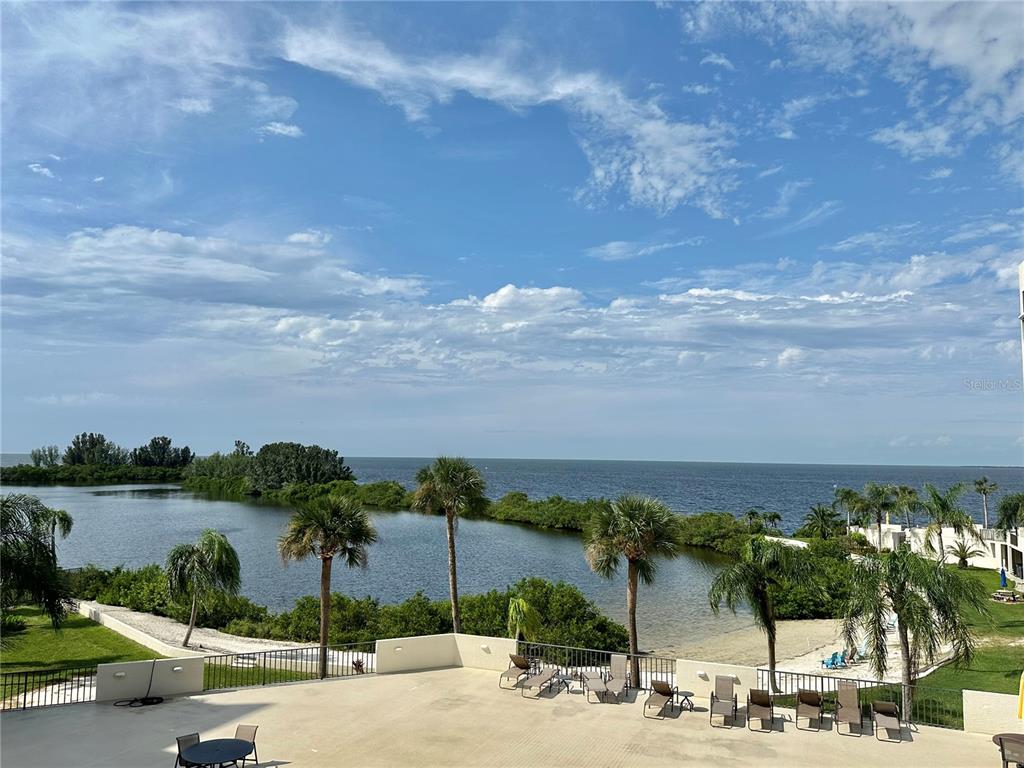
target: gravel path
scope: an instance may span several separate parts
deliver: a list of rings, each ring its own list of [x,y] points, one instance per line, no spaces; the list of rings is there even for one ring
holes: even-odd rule
[[[171,646],[180,647],[188,626],[172,619],[151,614],[133,611],[123,607],[105,605],[90,601],[79,601],[83,605],[98,611],[156,639]],[[222,653],[243,653],[276,649],[302,647],[309,644],[241,637],[206,628],[196,627],[191,637],[189,649],[195,651],[206,651]]]

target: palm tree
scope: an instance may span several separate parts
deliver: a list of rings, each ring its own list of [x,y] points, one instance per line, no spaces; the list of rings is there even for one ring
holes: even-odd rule
[[[314,557],[321,560],[320,587],[320,677],[327,677],[328,644],[331,600],[331,572],[334,558],[339,556],[348,567],[366,567],[368,563],[368,546],[377,540],[377,533],[361,504],[351,496],[327,496],[316,500],[300,508],[293,514],[283,535],[278,540],[278,550],[284,562]]]
[[[57,562],[56,547],[56,540],[58,531],[62,539],[66,539],[72,530],[73,524],[73,518],[67,511],[59,509],[45,508],[39,522],[49,528],[48,532],[52,557],[55,563]]]
[[[762,518],[763,520],[770,530],[777,534],[781,533],[778,525],[782,520],[781,514],[775,511],[771,511],[764,514]]]
[[[872,554],[854,562],[850,596],[843,621],[843,635],[847,644],[853,648],[858,631],[864,632],[872,652],[871,665],[876,678],[882,680],[887,671],[888,617],[894,613],[897,619],[897,634],[903,666],[903,713],[911,714],[911,689],[921,668],[931,664],[944,644],[951,644],[953,664],[964,665],[972,660],[976,642],[966,618],[969,612],[984,613],[987,596],[981,583],[965,574],[915,554],[905,544],[891,552]]]
[[[878,536],[877,546],[880,552],[882,548],[882,531],[883,519],[887,521],[889,516],[895,505],[894,495],[896,491],[892,485],[885,485],[871,482],[865,485],[863,490],[853,501],[853,509],[855,513],[873,518],[877,526]]]
[[[615,575],[622,559],[626,559],[627,569],[626,583],[629,644],[633,685],[639,685],[639,647],[636,622],[638,580],[649,586],[656,578],[658,557],[673,558],[680,554],[682,546],[679,518],[660,501],[649,496],[625,495],[594,512],[585,534],[585,555],[591,569],[602,577],[611,578]]]
[[[925,531],[924,536],[925,551],[929,553],[938,553],[940,560],[944,561],[946,553],[942,531],[944,527],[951,528],[960,538],[966,534],[976,539],[980,538],[972,518],[958,503],[967,487],[962,483],[953,484],[944,494],[931,484],[925,483],[926,498],[920,504],[931,520]],[[932,536],[936,536],[938,541],[937,551],[932,542]]]
[[[984,550],[974,546],[960,537],[953,545],[947,546],[946,552],[957,559],[957,564],[959,568],[964,569],[968,568],[968,560],[973,557],[981,556],[985,554]]]
[[[1001,499],[997,509],[997,521],[996,528],[1005,531],[1021,527],[1024,523],[1024,492],[1017,492],[1006,495]]]
[[[974,486],[975,492],[982,496],[983,504],[983,525],[986,530],[989,526],[988,507],[988,496],[998,491],[998,486],[994,481],[990,481],[985,475],[974,481]]]
[[[240,587],[240,566],[237,554],[225,535],[213,529],[205,529],[195,543],[175,545],[167,555],[166,566],[169,593],[172,599],[191,600],[190,620],[183,642],[184,648],[188,646],[196,621],[200,604],[217,593],[237,594]]]
[[[516,596],[509,599],[507,629],[510,637],[517,640],[522,639],[533,640],[539,634],[542,622],[541,617],[525,598]]]
[[[417,488],[414,494],[412,507],[431,513],[441,513],[445,515],[447,536],[449,581],[453,628],[456,633],[461,632],[461,613],[458,602],[457,563],[455,541],[458,517],[477,508],[484,501],[485,483],[479,471],[465,459],[441,456],[431,466],[421,468],[416,475]]]
[[[774,588],[783,588],[786,581],[805,581],[810,584],[814,584],[807,558],[802,550],[779,541],[768,539],[762,536],[754,536],[747,542],[738,561],[717,574],[709,589],[708,598],[713,612],[717,617],[722,601],[734,614],[738,605],[744,601],[751,607],[755,624],[766,634],[768,645],[768,665],[770,672],[774,673],[776,662],[776,615],[774,603],[771,593]],[[777,683],[772,673],[772,687],[777,690]]]
[[[846,526],[848,534],[851,526],[851,512],[855,506],[859,495],[856,490],[849,488],[845,488],[835,487],[834,494],[833,508],[837,507],[846,513]]]
[[[763,523],[760,509],[756,507],[752,507],[747,510],[744,517],[746,521],[747,527],[750,532],[760,531],[763,527]]]
[[[904,515],[906,526],[909,531],[913,526],[914,517],[916,513],[921,507],[921,503],[916,490],[910,486],[900,485],[895,488],[894,508],[898,511],[902,511]]]
[[[834,535],[840,524],[839,516],[833,507],[823,504],[815,504],[804,517],[804,531],[814,537],[826,539]]]

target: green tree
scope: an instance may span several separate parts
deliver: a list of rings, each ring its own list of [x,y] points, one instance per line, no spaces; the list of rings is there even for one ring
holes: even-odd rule
[[[636,620],[638,580],[647,585],[654,584],[657,572],[658,558],[673,558],[679,555],[683,546],[679,518],[660,501],[649,496],[625,495],[612,502],[607,509],[598,509],[589,523],[585,535],[585,555],[591,569],[602,577],[613,578],[623,558],[626,562],[627,607],[630,657],[632,661],[632,678],[634,686],[639,684],[639,650]]]
[[[943,541],[943,528],[952,528],[958,537],[968,535],[975,539],[979,538],[973,519],[959,504],[959,500],[967,488],[963,483],[954,484],[943,493],[933,485],[925,483],[926,498],[920,503],[922,508],[928,516],[930,521],[924,532],[924,543],[926,552],[938,554],[940,560],[945,561],[946,552]],[[932,542],[932,536],[937,537],[938,545],[937,549]]]
[[[340,480],[355,480],[353,474],[337,451],[326,449],[316,445],[308,446],[291,442],[279,442],[264,445],[250,461],[248,478],[251,488],[257,492],[278,489],[290,484],[304,483],[314,485]],[[236,454],[244,453],[248,446],[236,444]]]
[[[132,450],[130,456],[131,463],[136,466],[181,468],[186,466],[193,460],[193,454],[188,446],[181,448],[173,447],[171,438],[164,436],[152,437],[149,443]]]
[[[834,488],[834,496],[833,507],[845,512],[847,533],[848,533],[852,523],[851,514],[857,504],[859,496],[856,490],[850,488],[840,487]]]
[[[60,462],[60,450],[58,446],[54,445],[50,445],[30,450],[30,456],[33,466],[39,467],[50,468],[57,466]]]
[[[82,433],[73,438],[72,443],[65,449],[62,460],[65,465],[102,465],[113,466],[127,464],[129,456],[127,451],[111,441],[107,440],[102,433]]]
[[[768,644],[768,666],[771,673],[773,691],[778,689],[775,677],[777,616],[772,592],[780,588],[786,582],[803,582],[809,585],[816,583],[810,570],[806,554],[801,550],[782,542],[755,535],[746,545],[738,562],[719,572],[709,588],[708,597],[713,612],[717,616],[723,602],[734,614],[739,603],[746,602],[751,608],[755,624],[765,633]]]
[[[225,535],[213,529],[206,529],[200,535],[196,542],[179,544],[173,547],[168,554],[165,567],[169,594],[174,600],[192,601],[188,628],[182,645],[187,648],[194,628],[200,603],[210,601],[218,594],[236,595],[240,587],[240,566],[237,554]]]
[[[880,552],[882,548],[882,531],[883,521],[888,522],[890,513],[895,509],[895,489],[892,485],[873,483],[867,483],[860,494],[853,499],[853,511],[858,514],[874,521],[877,527],[878,538],[877,546]]]
[[[1024,492],[1018,492],[1005,495],[1000,501],[997,510],[997,528],[1004,531],[1009,531],[1024,525]]]
[[[803,531],[812,537],[827,539],[835,535],[840,524],[838,513],[831,506],[823,504],[817,504],[812,506],[804,518]]]
[[[377,541],[377,534],[367,513],[357,501],[350,497],[329,497],[313,501],[295,512],[278,544],[280,555],[285,562],[313,557],[319,558],[321,562],[320,589],[320,677],[327,677],[328,642],[331,602],[331,571],[334,558],[339,557],[350,568],[358,567],[365,568],[368,563],[368,546]]]
[[[957,559],[957,564],[960,569],[967,569],[969,558],[981,556],[985,554],[984,550],[974,546],[969,542],[959,537],[955,543],[946,547],[946,552]]]
[[[908,530],[912,528],[916,514],[921,508],[921,502],[917,492],[914,488],[904,485],[895,486],[893,503],[895,511],[903,513],[906,526]]]
[[[440,456],[430,466],[421,468],[416,475],[417,488],[414,493],[412,507],[433,514],[443,514],[446,519],[449,582],[453,629],[457,633],[461,632],[461,617],[458,599],[457,562],[455,541],[459,516],[479,509],[484,502],[485,482],[477,469],[463,458]]]
[[[510,637],[517,640],[522,639],[535,640],[540,631],[542,622],[539,614],[526,599],[520,596],[514,596],[509,599],[507,623],[507,630]]]
[[[68,538],[73,526],[73,518],[69,513],[63,510],[44,507],[39,518],[39,522],[45,529],[49,539],[52,559],[57,563],[56,542],[58,532],[62,539]]]
[[[771,532],[777,535],[781,534],[779,524],[782,520],[781,514],[775,511],[770,511],[763,514],[762,518],[765,524]]]
[[[764,522],[762,518],[762,511],[756,507],[751,507],[745,512],[744,517],[747,527],[749,533],[758,533],[764,531]]]
[[[908,717],[912,711],[911,689],[922,667],[933,663],[944,644],[951,645],[953,664],[968,665],[973,658],[976,641],[970,629],[968,614],[984,614],[987,596],[981,582],[958,571],[912,553],[906,544],[890,552],[873,553],[854,563],[851,591],[843,621],[843,634],[847,645],[854,648],[859,632],[865,634],[871,653],[871,668],[878,679],[883,679],[888,667],[888,617],[894,614],[897,620],[897,637],[903,666],[902,679],[904,690],[903,711]]]
[[[998,491],[998,486],[994,481],[990,481],[986,475],[974,481],[974,491],[982,497],[983,505],[983,527],[987,529],[989,526],[989,520],[988,497]]]

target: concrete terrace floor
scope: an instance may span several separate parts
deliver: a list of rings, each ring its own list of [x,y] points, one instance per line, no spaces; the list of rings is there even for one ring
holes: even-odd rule
[[[925,765],[931,768],[989,768],[998,762],[997,750],[988,737],[932,728],[916,728],[902,744],[879,743],[870,733],[859,738],[836,735],[827,718],[820,734],[794,729],[791,711],[778,710],[774,733],[751,733],[744,727],[713,729],[708,725],[707,699],[695,698],[697,710],[654,721],[642,718],[642,698],[619,705],[588,703],[577,690],[542,696],[539,700],[522,699],[519,692],[498,690],[496,672],[460,668],[243,689],[171,699],[155,707],[131,709],[91,703],[4,714],[0,719],[0,760],[5,768],[77,766],[170,766],[175,758],[174,736],[198,730],[204,739],[232,736],[237,723],[259,724],[257,743],[262,766],[587,766],[814,766]]]

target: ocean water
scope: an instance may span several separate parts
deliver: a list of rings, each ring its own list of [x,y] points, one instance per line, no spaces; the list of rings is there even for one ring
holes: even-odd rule
[[[170,486],[137,485],[100,487],[3,487],[3,491],[36,494],[48,505],[69,510],[76,522],[69,538],[60,542],[60,560],[67,568],[92,563],[106,567],[122,564],[133,567],[164,560],[171,545],[194,539],[204,527],[223,530],[240,554],[243,578],[242,593],[276,611],[290,608],[298,596],[317,593],[319,568],[315,562],[281,564],[275,545],[288,519],[289,510],[270,505],[207,499]],[[1024,489],[1024,471],[1014,468],[878,467],[478,459],[492,498],[517,489],[537,498],[557,494],[573,499],[640,491],[660,498],[676,511],[687,512],[715,509],[741,512],[752,506],[780,512],[786,529],[794,528],[810,504],[831,500],[833,485],[860,487],[867,481],[946,485],[985,474],[1005,489]],[[503,587],[529,575],[574,583],[609,615],[622,622],[625,617],[625,586],[621,577],[609,581],[592,574],[585,561],[579,535],[485,520],[462,520],[457,535],[460,589],[465,595]],[[380,541],[371,548],[369,567],[364,570],[334,569],[332,589],[355,596],[371,595],[384,602],[398,602],[420,590],[435,600],[448,596],[444,520],[408,512],[373,513]],[[748,614],[713,616],[705,596],[712,577],[727,561],[713,553],[692,549],[676,560],[661,563],[656,585],[640,589],[638,624],[643,648],[671,653],[684,643],[751,624]],[[361,482],[393,478],[410,486],[416,469],[429,460],[410,458],[352,458],[347,460]],[[973,492],[965,497],[964,504],[980,517],[979,498]]]

